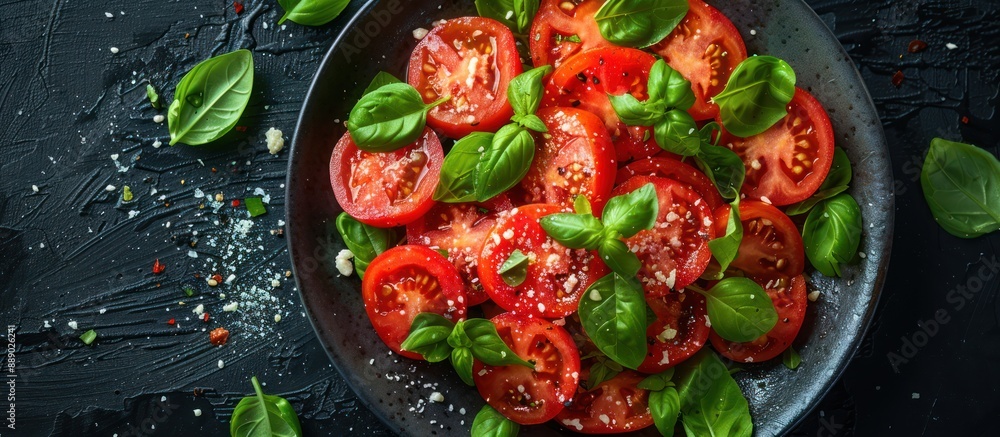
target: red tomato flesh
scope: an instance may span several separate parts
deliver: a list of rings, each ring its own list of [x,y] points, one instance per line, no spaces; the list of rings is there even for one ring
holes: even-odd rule
[[[614,434],[640,430],[653,425],[653,419],[648,407],[648,391],[636,386],[647,376],[630,370],[625,370],[609,380],[603,382],[591,390],[586,390],[582,384],[578,387],[575,397],[555,418],[555,422],[566,429],[585,434]],[[587,376],[581,379],[586,380]],[[584,374],[588,373],[585,369]]]
[[[645,373],[659,373],[675,366],[688,359],[700,350],[707,342],[711,329],[708,323],[706,303],[704,297],[694,291],[670,293],[661,297],[648,297],[647,302],[658,319],[647,328],[648,356],[637,369]]]
[[[532,61],[535,66],[550,65],[557,67],[573,55],[594,48],[613,45],[602,37],[594,16],[604,3],[604,0],[543,0],[531,28],[529,42]]]
[[[740,203],[739,210],[744,234],[738,252],[737,258],[730,264],[731,268],[739,269],[759,282],[765,282],[769,279],[783,277],[787,278],[800,275],[804,270],[805,265],[803,244],[800,233],[790,218],[772,205],[752,200],[745,200]],[[726,205],[716,210],[716,232],[723,231],[729,219],[730,206]]]
[[[635,175],[664,177],[680,182],[693,190],[702,197],[713,211],[725,203],[717,188],[706,175],[696,168],[677,159],[661,156],[657,156],[632,162],[618,171],[616,183],[620,184]]]

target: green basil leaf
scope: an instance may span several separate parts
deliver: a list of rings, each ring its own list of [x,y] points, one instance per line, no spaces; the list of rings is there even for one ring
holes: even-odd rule
[[[605,238],[604,227],[599,220],[592,215],[588,214],[556,213],[544,217],[538,222],[548,235],[563,245],[571,249],[596,249]]]
[[[184,76],[176,87],[174,99],[168,110],[168,126],[171,138],[170,145],[174,145],[180,142],[193,146],[209,143],[220,138],[236,125],[248,103],[253,85],[254,72],[252,55],[249,50],[241,49],[233,52],[210,58],[198,64]]]
[[[464,330],[472,342],[471,351],[475,358],[488,365],[497,366],[519,365],[534,369],[533,364],[520,358],[500,337],[495,326],[490,320],[482,319],[469,319],[464,322]]]
[[[494,137],[493,133],[473,132],[456,142],[445,158],[442,165],[439,183],[433,196],[434,200],[449,203],[461,203],[472,202],[476,201],[475,190],[475,173],[481,157],[490,146]]]
[[[731,209],[727,223],[726,230],[726,234],[708,242],[710,250],[720,266],[720,271],[724,272],[735,259],[738,254],[743,235],[743,229],[739,213],[739,198],[737,197],[730,205]]]
[[[514,0],[513,2],[516,21],[517,21],[518,34],[527,34],[531,28],[532,22],[538,11],[540,4],[540,0]]]
[[[577,214],[581,214],[592,215],[593,211],[591,202],[589,200],[584,194],[579,194],[574,197],[574,210]]]
[[[920,179],[925,199],[937,223],[948,233],[961,238],[974,238],[1000,229],[1000,186],[1000,163],[995,156],[976,146],[936,138],[931,141],[930,149],[924,162]]]
[[[262,390],[256,377],[252,377],[251,381],[256,394],[241,399],[234,409],[230,424],[230,436],[235,437],[255,437],[263,435],[278,437],[302,437],[301,425],[293,407],[287,400],[278,396],[265,395]]]
[[[783,352],[782,357],[782,362],[788,369],[795,370],[798,368],[801,363],[801,358],[798,352],[794,348],[790,346]]]
[[[680,400],[681,421],[688,436],[703,436],[707,435],[741,437],[750,437],[754,431],[748,403],[729,371],[719,358],[709,348],[704,348],[693,357],[678,366],[678,393]]]
[[[464,330],[464,321],[461,320],[455,323],[450,333],[447,337],[447,343],[453,348],[469,348],[472,346],[472,342]]]
[[[699,151],[695,158],[696,164],[709,178],[717,188],[721,196],[727,199],[737,199],[745,179],[746,169],[742,159],[733,151],[725,147],[718,146],[705,142],[703,137]]]
[[[769,296],[761,286],[752,280],[742,277],[730,277],[719,282],[708,291],[701,290],[696,287],[689,287],[705,296],[707,305],[708,314],[714,331],[724,339],[735,342],[748,342],[756,339],[770,331],[777,323],[778,317],[774,306]]]
[[[689,6],[687,0],[607,0],[595,16],[601,35],[608,41],[621,46],[640,48],[648,47],[661,41],[677,26],[687,13]]]
[[[690,82],[682,74],[671,67],[662,59],[658,59],[651,67],[648,83],[649,101],[662,101],[666,107],[687,110],[691,108],[696,100]]]
[[[264,205],[262,198],[258,197],[249,197],[245,198],[243,202],[251,218],[252,217],[256,217],[261,215],[266,214],[267,211]]]
[[[285,13],[278,22],[278,26],[282,24],[288,19],[298,24],[308,26],[320,26],[328,23],[340,15],[349,3],[349,0],[278,0],[279,5],[284,9]]]
[[[643,288],[635,277],[626,277],[613,273],[594,282],[585,292],[580,300],[578,313],[585,332],[601,352],[616,362],[628,368],[635,369],[644,361],[647,352],[646,335],[646,305]]]
[[[623,367],[619,364],[605,357],[599,356],[589,370],[589,375],[586,384],[587,390],[593,390],[604,382],[613,378],[623,371]]]
[[[656,427],[662,436],[667,437],[673,437],[680,410],[680,398],[677,390],[673,387],[665,387],[664,389],[650,392],[648,398],[648,406]]]
[[[847,190],[852,178],[852,169],[850,161],[844,149],[836,146],[831,168],[825,180],[817,190],[810,198],[787,207],[786,214],[790,216],[798,215],[806,213],[820,201],[830,198]]]
[[[341,213],[336,220],[336,227],[348,249],[354,254],[354,261],[355,269],[362,280],[367,265],[381,253],[393,247],[398,242],[400,237],[394,229],[377,228],[360,222],[346,213]]]
[[[602,213],[602,221],[605,227],[620,234],[626,238],[630,238],[642,230],[652,229],[659,211],[659,203],[657,193],[653,184],[649,183],[627,194],[613,197],[606,204]]]
[[[675,371],[673,367],[663,372],[651,375],[647,377],[637,385],[638,388],[651,391],[659,391],[673,385],[672,381]]]
[[[663,108],[662,104],[658,106],[650,104],[640,101],[630,93],[625,93],[620,95],[608,94],[608,97],[612,106],[620,120],[628,126],[652,126],[663,117]]]
[[[449,97],[430,104],[425,104],[418,91],[407,83],[395,83],[382,86],[363,96],[351,111],[347,122],[347,126],[353,140],[359,149],[374,152],[386,152],[395,150],[417,141],[424,132],[427,114],[430,109],[446,101]]]
[[[474,386],[475,385],[473,377],[473,355],[470,348],[465,347],[460,347],[452,350],[450,356],[452,365],[456,372],[464,383],[470,386]]]
[[[826,276],[840,276],[840,265],[851,261],[857,252],[861,240],[862,230],[862,217],[859,205],[849,194],[843,193],[822,202],[813,209],[807,217],[802,229],[803,241],[806,256],[814,267]]]
[[[434,313],[425,312],[417,315],[411,324],[409,334],[399,347],[403,350],[420,354],[429,362],[439,362],[448,358],[452,348],[448,340],[455,325],[444,317]]]
[[[534,157],[535,147],[534,139],[529,131],[515,124],[509,124],[504,126],[495,134],[490,146],[483,153],[476,169],[475,182],[476,201],[484,202],[502,193],[520,182],[527,173]]]
[[[493,19],[500,22],[510,29],[515,35],[526,35],[529,31],[540,4],[540,0],[476,0],[475,4],[479,15],[485,17]]]
[[[515,114],[511,119],[511,121],[525,128],[541,133],[548,133],[548,128],[538,116],[534,114],[529,114],[522,116]]]
[[[694,156],[700,151],[702,143],[697,124],[691,115],[684,110],[674,109],[667,112],[653,127],[654,138],[659,146],[666,151],[683,156]]]
[[[534,115],[536,112],[541,102],[543,94],[543,78],[552,71],[552,67],[548,65],[535,68],[522,73],[510,81],[507,91],[508,98],[515,114],[521,116]]]
[[[81,334],[79,338],[85,345],[89,346],[97,339],[98,335],[96,331],[91,329]]]
[[[155,109],[159,110],[162,106],[160,101],[160,97],[156,90],[152,84],[147,84],[146,90],[148,99],[149,99],[151,106]]]
[[[642,265],[636,254],[630,250],[626,244],[620,240],[612,238],[610,239],[604,239],[597,248],[598,254],[602,261],[614,272],[624,277],[634,277],[641,268]]]
[[[484,405],[474,419],[471,429],[471,437],[514,437],[518,434],[520,425],[504,416],[488,405]]]
[[[849,186],[843,185],[824,190],[820,190],[815,193],[809,198],[795,204],[788,206],[785,212],[788,216],[802,215],[810,211],[818,204],[824,200],[828,199],[845,192],[849,189]]]
[[[501,266],[498,272],[506,284],[512,287],[516,287],[522,284],[526,279],[529,260],[519,249],[516,249]]]
[[[745,138],[762,133],[787,115],[787,106],[796,91],[795,87],[796,77],[794,70],[783,60],[770,56],[753,56],[740,63],[734,70],[724,90],[714,97],[714,102],[720,106],[720,122],[730,134]]]
[[[402,83],[400,80],[391,74],[383,71],[378,72],[370,84],[363,93],[364,96],[386,85],[397,83]]]

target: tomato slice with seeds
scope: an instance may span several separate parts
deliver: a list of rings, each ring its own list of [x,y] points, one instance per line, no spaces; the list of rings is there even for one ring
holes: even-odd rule
[[[581,383],[573,399],[555,418],[555,422],[566,429],[585,434],[614,434],[640,430],[653,425],[653,419],[648,407],[648,391],[636,386],[647,376],[627,369],[589,391]],[[580,381],[585,381],[589,372],[584,368],[584,376]]]
[[[603,120],[614,143],[618,162],[622,163],[651,156],[660,150],[653,141],[647,141],[652,132],[649,127],[629,127],[620,121],[609,100],[608,94],[622,95],[627,92],[642,100],[648,99],[647,86],[649,72],[656,59],[651,54],[635,49],[616,47],[605,47],[582,52],[568,59],[553,72],[545,89],[542,106],[572,107],[592,112]]]
[[[465,318],[466,312],[463,284],[458,271],[447,259],[435,251],[422,246],[404,245],[387,250],[375,258],[368,267],[362,283],[362,295],[369,318],[382,341],[393,351],[409,358],[424,359],[420,354],[400,350],[400,345],[407,337],[413,320],[419,313],[428,312],[439,314],[454,322]]]
[[[426,214],[419,219],[407,225],[407,240],[409,244],[416,244],[448,251],[448,258],[457,268],[465,285],[465,290],[468,306],[478,305],[489,299],[478,278],[477,263],[484,241],[496,222],[497,212],[510,209],[509,201],[496,203],[503,206],[499,209],[491,209],[474,204],[458,204],[438,203]]]
[[[636,253],[642,263],[638,277],[649,297],[663,296],[674,290],[683,288],[695,281],[707,269],[711,256],[707,242],[716,236],[712,214],[706,203],[696,192],[676,181],[662,177],[636,176],[617,187],[613,192],[615,196],[627,194],[649,183],[653,184],[657,192],[659,208],[656,222],[651,230],[644,230],[625,240],[626,244]]]
[[[330,175],[332,187],[337,201],[345,212],[361,222],[378,227],[391,227],[405,224],[415,220],[428,211],[434,204],[432,197],[438,183],[444,156],[441,144],[436,134],[428,128],[415,143],[391,152],[369,152],[358,149],[348,133],[344,134],[334,148],[330,164]]]
[[[800,234],[793,221],[776,207],[759,201],[742,200],[739,207],[740,217],[744,234],[735,260],[729,266],[741,270],[759,282],[774,278],[793,277],[802,274],[805,264],[803,242]],[[723,231],[728,222],[731,206],[725,205],[715,211],[716,232]]]
[[[614,147],[601,120],[589,112],[571,108],[542,108],[536,114],[549,130],[546,134],[535,133],[536,149],[534,160],[527,174],[520,184],[515,200],[523,200],[523,204],[546,203],[572,207],[576,195],[584,195],[591,203],[595,211],[601,211],[612,190],[616,171]]]
[[[632,162],[618,171],[616,183],[622,183],[632,177],[637,175],[665,177],[684,184],[699,194],[713,211],[725,203],[717,188],[706,175],[696,168],[677,159],[661,156],[657,156]]]
[[[775,306],[778,316],[778,322],[772,330],[752,342],[738,343],[727,341],[712,331],[711,342],[714,348],[722,355],[734,361],[748,363],[765,361],[777,357],[791,345],[801,328],[804,320],[807,304],[807,290],[805,278],[801,275],[789,278],[781,278],[762,283]]]
[[[740,139],[725,133],[724,143],[742,157],[746,167],[746,179],[742,191],[748,198],[764,200],[778,206],[789,205],[809,198],[820,186],[830,170],[834,152],[834,133],[827,114],[820,103],[806,91],[796,88],[796,92],[787,107],[788,115],[766,131],[750,138]]]
[[[738,64],[747,58],[747,51],[743,40],[735,26],[724,14],[701,0],[689,0],[689,10],[686,16],[670,34],[651,49],[664,58],[667,63],[691,82],[696,99],[694,106],[688,110],[696,120],[705,120],[714,118],[719,112],[718,106],[711,102],[712,98],[724,89],[732,72]]]
[[[711,329],[707,321],[707,309],[704,297],[695,292],[674,292],[661,297],[648,297],[647,302],[658,319],[647,328],[648,356],[636,370],[646,373],[659,373],[675,366],[688,359],[700,350],[707,342]]]
[[[479,392],[489,405],[508,418],[522,425],[538,424],[553,419],[564,407],[564,403],[572,399],[579,381],[580,364],[579,353],[566,330],[546,320],[522,314],[505,313],[491,319],[503,341],[521,358],[534,364],[534,369],[519,365],[493,367],[474,360],[473,379]]]
[[[428,125],[443,132],[446,136],[457,139],[475,131],[495,131],[508,122],[513,113],[507,97],[507,88],[510,81],[523,71],[512,33],[502,24],[492,19],[480,17],[462,17],[447,21],[431,30],[416,46],[409,61],[408,82],[418,90],[426,103],[434,102],[450,95],[450,100],[432,109],[427,116]]]
[[[570,211],[565,207],[543,204],[534,204],[516,208],[502,214],[485,240],[478,262],[478,275],[485,290],[492,300],[504,309],[547,318],[561,318],[576,311],[580,297],[587,287],[608,272],[607,268],[593,252],[585,250],[570,250],[548,236],[539,223],[542,217],[556,213]],[[515,250],[519,250],[530,259],[525,281],[516,287],[506,284],[498,271]]]
[[[557,68],[567,59],[576,54],[593,48],[612,46],[601,34],[594,16],[604,4],[604,0],[543,0],[530,30],[530,53],[534,66],[551,65]]]

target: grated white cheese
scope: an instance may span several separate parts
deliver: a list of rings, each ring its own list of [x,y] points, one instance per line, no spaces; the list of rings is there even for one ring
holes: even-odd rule
[[[78,330],[78,323],[75,321],[69,321],[68,324],[69,327],[74,330]]]
[[[272,127],[265,133],[266,142],[269,153],[276,156],[284,147],[285,143],[282,131]]]
[[[353,271],[353,264],[351,260],[354,256],[353,252],[347,249],[342,249],[336,257],[335,262],[336,267],[340,273],[344,276],[350,276]]]
[[[423,39],[429,32],[429,30],[424,28],[417,28],[412,31],[412,34],[414,38],[414,39],[419,40]]]
[[[223,306],[223,311],[226,312],[236,312],[239,307],[239,302],[233,301],[235,302],[230,302],[230,303]]]

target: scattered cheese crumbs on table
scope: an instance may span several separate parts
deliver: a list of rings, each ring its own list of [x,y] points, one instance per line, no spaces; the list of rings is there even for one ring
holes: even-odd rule
[[[219,369],[223,369],[225,365],[224,361],[220,359],[217,364],[217,365]]]
[[[443,395],[439,392],[433,392],[428,398],[430,402],[437,403],[443,403],[445,399]]]
[[[820,292],[817,290],[815,290],[808,293],[808,300],[812,302],[816,302],[820,296]]]
[[[955,44],[951,43],[947,43],[946,46],[949,50],[954,50],[958,48],[959,47]]]
[[[336,257],[335,262],[336,267],[340,273],[344,276],[350,276],[353,271],[353,264],[350,260],[354,258],[354,253],[347,249],[343,249],[338,253]]]
[[[114,15],[110,12],[105,12],[105,16],[108,18],[114,18]]]
[[[276,314],[274,317],[274,321],[277,323],[281,321],[282,317],[280,314]]]
[[[236,312],[239,307],[239,302],[234,302],[229,303],[224,306],[223,307],[223,311],[226,312]]]
[[[116,47],[110,47],[110,52],[114,54],[118,54],[120,50]]]
[[[911,394],[912,399],[920,399],[920,394],[915,392]]]
[[[158,114],[153,117],[153,121],[156,123],[162,123],[165,119],[165,118],[162,114]]]
[[[36,185],[32,185],[32,190],[34,193],[38,193],[40,190],[38,186]]]
[[[281,130],[271,127],[265,134],[267,147],[270,154],[277,155],[284,147],[285,142],[283,138],[283,134]]]
[[[412,31],[412,34],[414,38],[414,39],[419,40],[423,39],[429,32],[429,30],[424,28],[417,28]]]
[[[105,314],[107,310],[106,308],[101,308],[99,311],[100,314]]]
[[[195,417],[200,417],[202,414],[202,410],[200,409],[195,409],[194,408],[193,413]]]
[[[152,147],[156,148],[160,148],[162,146],[162,142],[160,140],[156,140],[152,143]]]
[[[202,304],[198,304],[192,311],[195,315],[201,316],[204,312],[204,305]]]
[[[69,327],[74,330],[78,330],[78,323],[75,321],[69,321],[68,324]]]
[[[749,35],[756,35],[757,33],[758,32],[754,29],[751,29],[749,33],[751,34]]]
[[[113,192],[116,191],[117,187],[115,187],[115,186],[110,184],[105,187],[105,191],[109,192]]]

